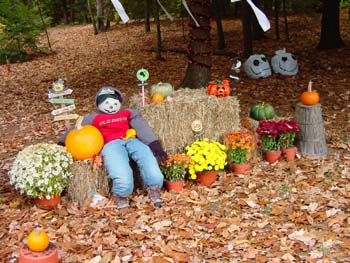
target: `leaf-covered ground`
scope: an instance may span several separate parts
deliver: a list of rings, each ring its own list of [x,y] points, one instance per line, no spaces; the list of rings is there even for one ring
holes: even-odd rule
[[[254,44],[256,52],[272,57],[275,50],[285,48],[297,56],[300,68],[299,74],[290,78],[276,75],[258,81],[249,79],[243,73],[236,85],[236,94],[240,100],[242,117],[247,117],[249,105],[261,99],[274,105],[279,116],[292,117],[301,92],[305,90],[310,79],[320,94],[329,153],[327,158],[306,158],[301,156],[294,162],[281,161],[274,165],[268,165],[259,157],[247,175],[239,176],[224,172],[212,188],[206,188],[188,181],[181,195],[162,191],[165,206],[159,210],[150,207],[147,196],[142,192],[136,190],[132,197],[132,208],[122,211],[117,211],[110,200],[97,209],[84,206],[80,207],[63,197],[61,205],[58,209],[49,211],[37,208],[30,199],[20,196],[9,183],[7,173],[16,154],[27,145],[40,141],[56,142],[65,128],[62,122],[52,123],[52,106],[47,99],[47,93],[51,83],[59,78],[65,79],[67,85],[74,90],[71,97],[76,99],[77,113],[84,114],[93,110],[95,93],[101,85],[111,85],[119,88],[128,96],[139,91],[135,75],[137,70],[145,66],[150,72],[149,84],[164,81],[179,84],[184,75],[187,63],[185,55],[180,53],[162,53],[164,61],[157,61],[149,49],[155,46],[155,32],[144,34],[144,25],[140,23],[113,26],[111,31],[94,36],[90,25],[50,29],[49,32],[54,54],[38,57],[29,62],[11,65],[11,72],[7,71],[6,65],[0,66],[1,108],[0,146],[1,171],[0,184],[0,262],[15,262],[19,251],[34,223],[42,225],[58,248],[61,263],[80,262],[100,263],[107,262],[271,262],[349,262],[350,244],[350,151],[350,108],[349,104],[350,48],[324,52],[316,49],[320,32],[320,18],[298,16],[289,18],[291,42],[285,41],[283,32],[280,41],[275,40],[272,30],[267,33],[267,38]],[[186,48],[187,37],[182,32],[181,21],[171,24],[165,21],[162,26],[163,46],[167,48]],[[240,54],[242,49],[241,26],[240,21],[225,21],[224,26],[228,50]],[[213,79],[223,79],[227,76],[233,60],[223,56],[213,56]],[[342,26],[343,39],[348,39],[348,21],[343,17]],[[217,36],[213,32],[213,45]]]

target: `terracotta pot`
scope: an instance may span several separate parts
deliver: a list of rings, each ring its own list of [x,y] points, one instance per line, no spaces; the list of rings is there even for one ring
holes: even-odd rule
[[[215,182],[217,178],[217,171],[213,170],[209,171],[205,171],[200,173],[197,173],[197,177],[196,181],[200,184],[205,186],[209,186]]]
[[[29,249],[26,245],[20,249],[19,259],[18,263],[58,263],[58,252],[56,246],[52,243],[50,243],[47,249],[42,252],[34,252]]]
[[[34,203],[39,207],[44,209],[48,209],[52,208],[57,207],[61,200],[61,196],[58,195],[58,196],[53,197],[49,199],[43,198],[34,198]]]
[[[282,148],[282,153],[285,159],[288,161],[294,160],[296,155],[297,149],[298,148],[294,146],[289,148],[283,149]]]
[[[265,154],[266,161],[270,163],[270,164],[274,163],[279,160],[280,157],[282,153],[282,151],[271,151],[267,150],[266,149]]]
[[[248,162],[249,163],[241,164],[237,164],[233,163],[232,166],[232,171],[237,174],[244,174],[248,171],[250,167],[250,163]]]
[[[165,180],[165,184],[167,189],[168,189],[169,193],[171,191],[177,192],[181,192],[183,188],[184,184],[184,181],[183,180],[177,181],[171,181]]]

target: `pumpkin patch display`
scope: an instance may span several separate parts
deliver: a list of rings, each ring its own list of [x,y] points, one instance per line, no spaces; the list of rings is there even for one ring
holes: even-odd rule
[[[28,235],[27,240],[27,245],[30,250],[34,252],[41,252],[47,249],[49,245],[49,238],[47,234],[44,230],[36,229],[35,229]]]
[[[75,160],[83,160],[91,158],[98,154],[101,150],[104,144],[104,140],[102,134],[97,128],[92,125],[81,125],[82,118],[79,118],[76,125],[76,128],[68,132],[65,141],[65,145],[67,149],[71,154]]]
[[[250,117],[255,120],[259,121],[262,120],[266,120],[271,119],[275,116],[275,112],[273,107],[271,104],[263,102],[258,102],[251,107],[250,112]]]
[[[303,92],[301,95],[300,99],[302,104],[310,106],[312,105],[316,105],[319,102],[320,98],[318,93],[316,90],[312,90],[312,81],[309,81],[308,90]]]
[[[164,97],[172,96],[173,94],[174,89],[172,85],[170,83],[164,82],[160,82],[156,84],[151,86],[151,92],[150,90],[151,96],[152,96],[157,93],[159,93],[163,94]]]
[[[231,91],[230,85],[228,80],[224,79],[226,80],[220,81],[222,82],[218,81],[215,83],[209,83],[209,85],[207,87],[207,94],[210,95],[214,95],[218,97],[225,97],[230,95]]]
[[[298,63],[296,58],[293,54],[289,53],[287,53],[284,48],[283,50],[279,50],[275,51],[275,55],[272,57],[271,61],[271,65],[274,73],[278,73],[282,75],[286,75],[290,76],[295,75],[298,73]]]
[[[254,79],[265,78],[271,75],[271,68],[268,60],[265,55],[261,54],[254,54],[256,55],[252,55],[244,62],[243,66],[244,70],[248,77]]]

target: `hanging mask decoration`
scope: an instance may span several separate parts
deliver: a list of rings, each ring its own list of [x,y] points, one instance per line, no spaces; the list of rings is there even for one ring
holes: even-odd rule
[[[265,78],[271,75],[271,69],[268,60],[265,55],[259,54],[254,54],[256,55],[252,55],[244,62],[243,66],[245,73],[246,71],[247,76],[253,79]]]
[[[298,63],[296,58],[293,54],[289,53],[287,53],[284,48],[283,50],[279,50],[275,51],[275,55],[272,57],[271,61],[271,65],[274,73],[279,73],[283,75],[287,75],[289,76],[296,75],[298,72]]]

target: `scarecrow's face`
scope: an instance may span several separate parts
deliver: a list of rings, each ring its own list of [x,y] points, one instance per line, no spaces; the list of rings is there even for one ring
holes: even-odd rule
[[[102,112],[109,114],[113,114],[118,112],[119,111],[121,107],[121,103],[118,99],[110,98],[106,98],[103,102],[98,105],[98,109]]]
[[[275,56],[272,57],[271,62],[272,68],[274,72],[275,73],[279,73],[283,75],[294,75],[298,73],[298,65],[296,57],[290,53],[288,53],[281,51],[277,51]]]
[[[271,75],[271,69],[268,60],[265,56],[266,55],[262,55],[258,54],[260,55],[252,55],[248,58],[244,64],[244,69],[249,78],[256,79],[263,78],[267,77]]]

